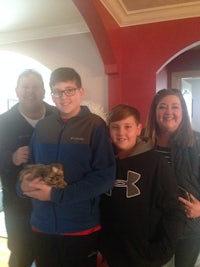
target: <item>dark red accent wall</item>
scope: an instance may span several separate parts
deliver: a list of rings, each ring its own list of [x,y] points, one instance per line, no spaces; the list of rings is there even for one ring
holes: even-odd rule
[[[136,106],[141,111],[142,121],[145,122],[151,100],[155,93],[156,87],[156,72],[169,61],[188,47],[197,42],[200,42],[200,17],[179,20],[125,27],[120,28],[115,21],[104,7],[99,0],[72,0],[75,4],[84,18],[93,36],[102,58],[105,68],[105,72],[108,76],[108,90],[109,108],[119,103],[126,103]]]

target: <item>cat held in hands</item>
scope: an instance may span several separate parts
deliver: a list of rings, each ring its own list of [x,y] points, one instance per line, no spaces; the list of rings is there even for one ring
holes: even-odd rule
[[[21,171],[19,175],[19,179],[22,180],[25,175],[29,174],[31,175],[26,178],[30,181],[34,180],[35,178],[42,177],[42,180],[48,185],[55,188],[60,189],[64,188],[67,184],[65,180],[64,179],[64,172],[62,164],[58,163],[52,163],[48,165],[42,164],[36,164],[28,165]]]

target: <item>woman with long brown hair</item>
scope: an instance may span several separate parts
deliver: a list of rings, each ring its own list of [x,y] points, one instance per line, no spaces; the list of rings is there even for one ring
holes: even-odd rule
[[[200,250],[200,220],[198,212],[194,212],[199,209],[200,204],[198,200],[200,197],[200,162],[199,158],[200,150],[200,137],[199,133],[193,131],[191,125],[184,97],[179,89],[161,89],[155,96],[152,102],[149,113],[145,132],[145,136],[152,139],[155,149],[165,157],[173,169],[180,189],[180,195],[179,199],[183,204],[186,214],[186,223],[181,237],[178,242],[175,254],[175,267],[193,267],[195,263]]]

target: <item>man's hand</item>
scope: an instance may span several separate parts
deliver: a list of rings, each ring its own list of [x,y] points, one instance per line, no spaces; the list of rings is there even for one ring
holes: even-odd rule
[[[29,159],[30,154],[30,150],[28,146],[22,146],[24,147],[20,147],[13,153],[12,157],[12,160],[14,165],[18,166],[24,163],[27,163]]]

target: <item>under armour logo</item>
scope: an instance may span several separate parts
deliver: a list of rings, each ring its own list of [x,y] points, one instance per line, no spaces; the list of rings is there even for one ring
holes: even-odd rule
[[[126,197],[129,198],[139,195],[140,195],[140,190],[136,185],[136,181],[137,183],[140,178],[142,176],[138,173],[129,170],[127,173],[127,180],[117,179],[115,180],[114,187],[125,187],[126,189]],[[111,196],[112,194],[111,190],[110,192],[107,193],[107,195]]]

